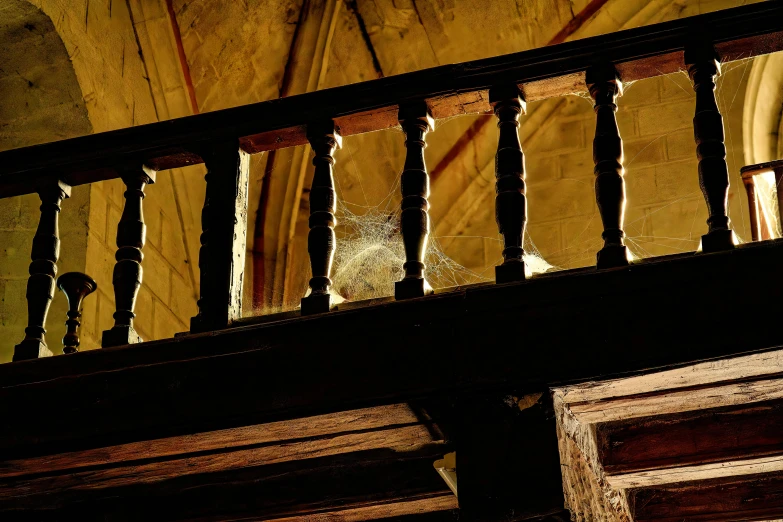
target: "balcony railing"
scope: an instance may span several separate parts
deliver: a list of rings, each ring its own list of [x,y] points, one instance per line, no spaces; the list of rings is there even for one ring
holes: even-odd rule
[[[523,238],[527,220],[524,157],[518,134],[519,121],[527,102],[588,90],[596,110],[596,132],[593,144],[597,203],[603,223],[603,247],[597,254],[598,270],[629,266],[623,228],[625,193],[622,142],[615,116],[624,83],[687,69],[696,94],[694,130],[699,179],[709,211],[708,230],[702,237],[702,253],[732,250],[736,244],[727,213],[728,171],[722,119],[715,97],[715,81],[722,63],[783,50],[783,3],[763,3],[489,59],[445,66],[292,97],[0,153],[0,198],[37,192],[42,200],[41,216],[32,249],[28,290],[28,325],[24,339],[16,348],[14,360],[33,359],[49,354],[44,336],[47,313],[53,294],[59,249],[57,215],[72,186],[119,178],[126,184],[125,207],[117,230],[117,252],[113,278],[116,307],[114,327],[103,333],[102,347],[139,343],[134,327],[136,295],[141,284],[145,226],[142,209],[146,186],[154,183],[158,171],[204,162],[207,187],[202,219],[199,314],[191,320],[191,333],[227,328],[240,318],[246,235],[248,177],[248,155],[309,143],[315,152],[308,248],[312,271],[309,295],[302,300],[301,314],[328,313],[334,306],[329,293],[331,264],[335,248],[341,248],[334,235],[336,197],[332,176],[333,154],[345,136],[402,126],[408,150],[402,174],[402,235],[405,251],[404,278],[394,286],[397,301],[432,294],[423,272],[424,249],[429,232],[429,180],[422,153],[435,120],[456,115],[495,112],[500,130],[496,160],[496,216],[504,247],[502,264],[496,268],[496,283],[524,281]]]

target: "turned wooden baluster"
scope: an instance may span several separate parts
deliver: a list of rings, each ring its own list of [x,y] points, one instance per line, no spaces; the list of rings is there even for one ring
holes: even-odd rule
[[[63,344],[63,353],[66,354],[76,353],[80,344],[78,329],[81,324],[80,320],[81,316],[81,306],[83,301],[86,296],[94,292],[97,288],[97,283],[91,278],[85,274],[77,272],[70,272],[60,276],[57,281],[58,288],[66,295],[69,305],[66,322],[67,330],[62,340]]]
[[[489,99],[498,120],[499,136],[495,161],[496,185],[496,220],[499,230],[504,239],[503,264],[495,268],[496,282],[501,283],[525,280],[525,273],[523,239],[526,226],[527,202],[525,192],[525,172],[524,157],[518,133],[520,115],[525,113],[526,105],[521,92],[516,85],[490,88]]]
[[[334,234],[336,201],[333,176],[334,154],[335,150],[341,147],[342,139],[333,122],[329,121],[319,124],[309,125],[307,131],[308,139],[315,153],[313,164],[315,168],[309,199],[310,207],[308,246],[312,275],[309,284],[311,293],[301,300],[301,313],[305,315],[329,311],[333,305],[329,291],[331,284],[330,274],[334,255],[336,238]]]
[[[242,316],[242,295],[246,245],[249,168],[249,155],[240,149],[238,140],[233,139],[202,147],[197,151],[204,161],[207,169],[206,180],[206,195],[201,220],[202,225],[201,246],[199,253],[200,287],[199,312],[191,321],[191,332],[207,331],[225,327]]]
[[[711,43],[704,39],[697,39],[685,48],[685,60],[696,95],[696,109],[693,121],[697,155],[700,186],[706,201],[709,216],[707,220],[708,233],[702,236],[702,252],[712,252],[730,249],[736,245],[736,239],[730,225],[727,209],[729,178],[724,139],[723,120],[718,108],[715,93],[715,79],[721,72],[719,58]]]
[[[586,82],[591,96],[594,101],[594,110],[596,114],[596,130],[593,147],[596,198],[604,229],[602,235],[604,245],[597,255],[597,268],[601,269],[629,265],[629,257],[624,241],[623,227],[626,198],[623,161],[623,146],[615,115],[617,110],[616,99],[623,94],[623,85],[613,65],[603,64],[590,67],[586,72]]]
[[[434,128],[434,121],[425,103],[400,107],[399,120],[406,137],[405,145],[407,150],[405,163],[401,178],[402,203],[401,229],[406,258],[403,268],[405,272],[404,279],[395,283],[395,299],[404,299],[424,296],[433,292],[424,275],[425,266],[424,257],[430,228],[428,212],[429,180],[424,158],[425,135]]]
[[[70,196],[71,190],[70,186],[58,180],[51,179],[40,184],[38,192],[41,202],[41,214],[36,232],[32,242],[31,259],[26,295],[28,306],[28,325],[25,330],[25,339],[15,347],[13,361],[41,358],[53,355],[45,341],[45,324],[50,305],[54,295],[57,268],[56,264],[60,250],[58,219],[62,201]]]
[[[143,215],[144,186],[155,183],[156,173],[140,166],[123,172],[121,177],[126,186],[124,208],[118,226],[116,243],[118,248],[115,256],[116,260],[112,278],[116,307],[114,315],[115,325],[109,330],[103,331],[102,346],[106,347],[138,343],[143,341],[133,328],[135,300],[142,282],[143,274],[142,264],[143,256],[142,250],[146,237],[146,227]]]

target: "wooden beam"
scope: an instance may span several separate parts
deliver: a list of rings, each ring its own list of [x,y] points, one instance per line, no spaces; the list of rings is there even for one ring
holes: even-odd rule
[[[251,153],[306,144],[305,126],[312,121],[334,119],[343,136],[396,127],[399,105],[426,100],[434,118],[489,111],[487,89],[496,84],[515,83],[521,85],[527,100],[532,101],[584,91],[584,72],[598,55],[616,64],[623,81],[631,81],[671,73],[684,68],[683,51],[693,32],[693,26],[707,27],[724,62],[783,50],[783,34],[777,22],[783,15],[783,6],[776,2],[764,2],[750,5],[499,57],[439,67],[261,103],[4,152],[0,153],[0,198],[34,192],[34,179],[45,173],[58,173],[72,186],[116,177],[115,167],[132,161],[144,161],[152,170],[163,170],[197,163],[202,160],[193,152],[204,142],[240,139],[245,151]]]
[[[147,440],[112,446],[25,459],[13,459],[0,462],[0,478],[7,479],[32,475],[41,477],[64,472],[77,473],[90,470],[103,470],[127,466],[148,466],[152,476],[159,476],[163,468],[158,464],[184,458],[195,465],[193,458],[215,462],[221,469],[231,465],[222,455],[233,452],[243,452],[247,455],[238,464],[247,465],[253,460],[269,463],[368,449],[387,448],[402,444],[421,445],[437,441],[431,435],[434,427],[432,421],[421,421],[408,404],[397,404],[302,418],[160,439]],[[201,456],[212,456],[205,460]]]
[[[269,422],[289,418],[408,401],[414,398],[479,389],[542,389],[549,385],[643,371],[783,345],[783,333],[773,328],[747,329],[744,324],[723,321],[712,312],[716,306],[741,317],[746,303],[779,302],[783,289],[778,270],[783,260],[783,242],[773,241],[741,246],[730,253],[660,258],[621,269],[598,272],[586,269],[538,277],[519,284],[479,286],[427,298],[386,304],[172,339],[0,366],[0,416],[10,421],[0,424],[0,459],[17,459]],[[778,319],[775,307],[755,307],[756,321],[773,325]],[[514,344],[508,345],[507,325],[525,334]],[[337,335],[324,339],[320,331],[351,332],[350,336]],[[641,329],[642,322],[660,324],[655,330]],[[50,397],[69,396],[68,402],[51,403]],[[610,315],[614,320],[612,328],[599,328]],[[689,321],[670,321],[672,316],[687,317]]]
[[[357,522],[369,520],[393,519],[397,522],[455,522],[459,520],[459,513],[457,507],[457,498],[452,495],[444,495],[399,502],[338,510],[322,513],[273,519],[268,522]]]
[[[443,456],[443,446],[436,444],[409,451],[383,449],[360,451],[264,465],[251,464],[245,467],[219,471],[204,469],[180,461],[178,468],[182,473],[151,482],[137,475],[135,466],[128,468],[112,482],[80,482],[78,474],[27,480],[6,480],[1,484],[5,493],[0,506],[0,516],[5,520],[88,519],[99,516],[103,519],[149,519],[153,512],[155,519],[176,520],[226,520],[246,517],[261,520],[308,516],[337,510],[366,509],[376,506],[385,506],[390,509],[400,503],[418,501],[418,508],[436,511],[456,507],[450,491],[433,467],[433,461]],[[57,485],[70,480],[72,485],[62,489]],[[47,489],[47,480],[53,488]]]
[[[634,490],[629,493],[629,503],[631,504],[634,522],[706,522],[761,521],[783,518],[783,472],[774,474],[737,477],[699,482]]]
[[[613,422],[601,424],[596,427],[596,443],[599,459],[607,475],[718,462],[727,462],[783,454],[783,399],[757,403]]]

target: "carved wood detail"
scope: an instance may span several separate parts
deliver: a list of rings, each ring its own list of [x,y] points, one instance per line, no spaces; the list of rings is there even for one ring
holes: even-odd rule
[[[429,204],[427,199],[430,193],[429,180],[424,157],[425,141],[426,134],[434,128],[434,121],[426,104],[424,102],[401,107],[399,113],[399,121],[406,136],[405,145],[407,150],[405,163],[401,177],[402,203],[401,230],[406,257],[406,261],[403,266],[405,273],[404,279],[395,283],[395,299],[402,299],[418,297],[434,293],[424,276],[425,267],[424,258],[430,230],[430,225],[428,212]]]
[[[623,160],[623,146],[615,114],[617,110],[616,99],[623,94],[623,84],[614,66],[610,64],[601,64],[590,67],[586,73],[586,83],[594,103],[594,110],[596,114],[596,132],[593,144],[593,155],[596,179],[595,184],[596,198],[604,229],[602,235],[604,245],[597,255],[597,265],[599,269],[625,266],[629,265],[629,256],[624,241],[623,225],[626,200]]]
[[[142,261],[143,257],[142,249],[146,239],[146,226],[143,215],[144,186],[155,183],[155,172],[145,169],[140,165],[134,168],[126,170],[121,177],[126,186],[124,207],[118,226],[116,242],[118,249],[115,256],[116,261],[112,279],[114,290],[116,310],[114,314],[115,325],[109,330],[103,332],[102,347],[117,346],[142,342],[141,338],[136,332],[133,326],[135,316],[134,309],[137,296],[143,277]]]
[[[495,158],[496,188],[496,220],[500,233],[504,240],[503,263],[495,269],[497,283],[525,280],[525,271],[523,243],[527,217],[527,206],[525,180],[525,161],[519,137],[519,117],[526,112],[526,104],[520,89],[515,85],[491,88],[488,96],[498,121],[499,135],[497,152]]]
[[[62,201],[70,196],[71,190],[70,186],[56,179],[48,179],[39,184],[38,193],[41,200],[39,223],[32,243],[31,258],[26,294],[28,309],[28,325],[25,330],[25,339],[15,347],[13,361],[17,361],[51,356],[52,352],[48,348],[45,338],[45,325],[50,305],[54,296],[55,280],[60,249],[58,219]]]
[[[716,86],[715,81],[721,72],[720,59],[712,44],[707,40],[700,38],[688,45],[685,50],[685,60],[696,95],[696,108],[693,123],[698,161],[699,183],[705,199],[709,215],[707,220],[708,233],[702,237],[702,252],[712,252],[730,249],[735,246],[736,241],[727,212],[729,181],[723,122],[717,103],[715,93]]]
[[[198,151],[208,169],[205,178],[207,184],[205,201],[201,219],[202,226],[201,243],[199,254],[200,285],[199,314],[191,319],[191,331],[200,332],[226,327],[241,317],[247,226],[247,200],[249,177],[249,155],[241,151],[237,139],[206,145]]]
[[[334,152],[341,147],[342,139],[332,120],[327,122],[308,126],[308,139],[315,153],[313,164],[315,168],[309,199],[310,209],[308,244],[312,276],[309,282],[310,294],[302,299],[300,312],[304,315],[329,311],[333,305],[329,291],[332,282],[330,277],[336,242],[334,230],[335,224],[336,197],[333,178]]]
[[[66,322],[67,330],[63,340],[63,353],[67,354],[76,353],[80,344],[78,332],[78,328],[81,324],[80,320],[81,316],[81,306],[84,298],[88,295],[94,292],[97,288],[97,283],[91,278],[85,274],[78,272],[70,272],[60,276],[57,281],[58,288],[66,295],[69,305]]]

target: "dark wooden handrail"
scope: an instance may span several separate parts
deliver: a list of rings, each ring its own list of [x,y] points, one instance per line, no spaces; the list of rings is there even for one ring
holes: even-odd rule
[[[783,2],[764,2],[755,4],[492,58],[443,66],[285,98],[56,142],[0,152],[0,198],[36,192],[36,178],[54,173],[72,186],[119,177],[117,166],[140,161],[153,170],[164,170],[203,162],[196,150],[205,143],[238,139],[244,152],[254,153],[307,143],[306,124],[333,119],[344,136],[397,127],[399,106],[426,100],[434,119],[463,114],[491,112],[488,89],[499,84],[519,84],[527,102],[586,91],[584,72],[599,58],[614,64],[624,82],[667,74],[686,69],[683,56],[685,47],[695,34],[708,34],[723,62],[769,53],[783,49]]]
[[[333,153],[343,136],[403,126],[407,155],[401,178],[402,204],[401,233],[406,254],[405,278],[394,286],[397,301],[433,293],[424,276],[424,255],[429,229],[429,177],[423,153],[427,134],[437,119],[463,114],[493,112],[504,127],[496,156],[498,201],[495,215],[504,240],[505,261],[496,278],[499,283],[525,280],[521,243],[527,217],[523,152],[518,137],[518,118],[525,102],[589,91],[596,111],[596,135],[593,144],[596,180],[596,199],[603,224],[604,247],[598,254],[597,269],[624,267],[629,264],[624,238],[625,191],[622,141],[614,113],[626,82],[687,70],[695,90],[694,149],[699,160],[698,177],[709,211],[709,232],[702,237],[702,250],[707,253],[733,249],[737,242],[728,219],[727,198],[729,181],[723,121],[714,94],[722,63],[783,50],[783,2],[767,2],[503,56],[445,66],[276,100],[0,153],[0,198],[38,192],[46,209],[33,248],[27,294],[29,323],[25,339],[16,347],[14,361],[50,355],[44,335],[57,269],[59,237],[56,215],[71,186],[121,177],[126,186],[125,207],[117,236],[117,263],[112,274],[116,301],[115,326],[103,334],[102,347],[142,342],[133,327],[135,301],[141,283],[145,224],[143,212],[144,187],[154,182],[156,172],[198,163],[206,164],[206,197],[202,213],[199,261],[201,283],[198,315],[191,319],[190,333],[226,328],[241,318],[250,154],[310,143],[316,152],[316,174],[311,191],[308,249],[312,268],[311,293],[303,302],[302,314],[327,312],[334,307],[329,295],[331,262],[337,245],[333,230],[336,201],[332,177]]]

